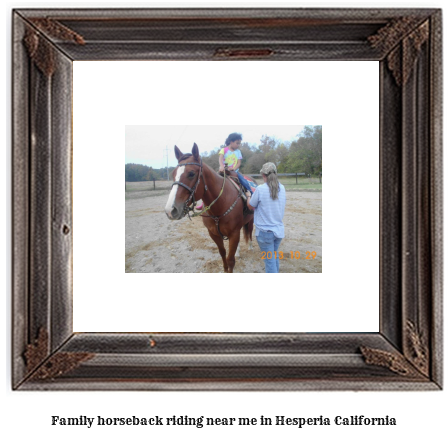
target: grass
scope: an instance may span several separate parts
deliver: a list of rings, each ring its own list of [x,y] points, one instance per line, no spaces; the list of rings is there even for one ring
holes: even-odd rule
[[[126,182],[125,200],[141,198],[166,195],[171,188],[172,182],[164,180],[165,181],[156,181],[154,190],[154,184],[152,181],[134,182]]]
[[[153,191],[135,191],[134,193],[130,193],[126,192],[125,196],[125,200],[138,199],[149,197],[168,196],[168,192],[167,190],[163,190],[155,191],[151,190]]]
[[[298,185],[284,184],[285,190],[288,191],[312,191],[321,192],[322,190],[322,184],[306,184]]]
[[[131,192],[150,191],[154,191],[154,183],[151,181],[145,181],[141,182],[126,182],[126,192]],[[155,181],[155,190],[166,190],[171,189],[172,181],[168,181],[164,180],[165,181]]]
[[[322,183],[319,183],[319,178],[307,178],[299,177],[296,184],[296,177],[280,177],[279,182],[284,185],[286,191],[318,191],[316,192],[322,191]],[[256,178],[257,183],[260,183],[261,180],[258,178]]]

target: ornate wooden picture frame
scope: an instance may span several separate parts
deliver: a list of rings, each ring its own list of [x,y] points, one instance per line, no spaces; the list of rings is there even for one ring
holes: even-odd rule
[[[442,389],[442,32],[441,9],[164,9],[62,10],[25,9],[13,11],[13,361],[12,388],[24,390],[80,389],[173,390],[431,390]],[[195,60],[220,62],[238,60],[372,60],[380,62],[380,329],[378,333],[182,333],[74,333],[72,327],[72,223],[72,61],[77,60]]]

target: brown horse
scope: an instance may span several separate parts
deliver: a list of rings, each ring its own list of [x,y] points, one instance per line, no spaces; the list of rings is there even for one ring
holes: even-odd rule
[[[222,258],[225,272],[232,273],[235,265],[235,254],[239,244],[241,227],[243,227],[245,241],[252,243],[253,214],[243,214],[244,202],[238,190],[230,180],[228,176],[223,177],[201,161],[198,147],[195,142],[191,153],[184,154],[175,146],[175,155],[178,161],[178,165],[173,173],[174,182],[165,208],[165,212],[170,220],[179,220],[194,210],[195,202],[201,199],[204,203],[204,209],[201,216],[210,236],[217,245]],[[223,239],[229,240],[229,251],[227,258]]]

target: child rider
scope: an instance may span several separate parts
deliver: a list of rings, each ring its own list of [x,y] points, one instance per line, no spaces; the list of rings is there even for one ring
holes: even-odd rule
[[[240,182],[245,189],[245,191],[252,193],[251,187],[247,181],[239,171],[242,159],[242,155],[239,149],[241,145],[242,135],[238,133],[233,133],[228,136],[225,142],[226,147],[222,148],[219,153],[219,172],[224,172],[224,164],[227,164],[229,170],[234,170],[237,174]]]

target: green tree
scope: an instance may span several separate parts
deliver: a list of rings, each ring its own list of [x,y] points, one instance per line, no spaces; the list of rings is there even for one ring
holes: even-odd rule
[[[217,172],[219,169],[219,158],[218,156],[220,148],[215,148],[214,150],[208,153],[201,154],[202,160],[202,162],[206,164]]]
[[[305,126],[302,132],[298,135],[298,139],[292,142],[291,144],[288,158],[284,161],[284,170],[288,172],[305,172],[306,174],[319,175],[322,171],[322,126],[318,125],[313,126]]]
[[[148,166],[140,164],[129,163],[125,165],[125,180],[131,182],[143,181],[147,174],[150,169]]]
[[[277,148],[277,163],[276,163],[278,170],[279,173],[285,173],[286,171],[286,165],[289,154],[289,150],[286,146],[286,145],[282,143]]]
[[[242,154],[242,160],[240,168],[240,172],[245,173],[249,173],[246,168],[248,162],[253,155],[255,152],[256,154],[256,148],[253,147],[248,144],[250,143],[245,142],[241,144],[240,150]]]
[[[265,162],[264,154],[260,152],[256,153],[254,153],[248,160],[246,164],[244,169],[244,173],[249,173],[247,174],[255,173],[259,173],[260,170]]]
[[[148,181],[153,181],[157,179],[156,176],[156,172],[152,169],[154,168],[150,167],[147,173],[143,179],[143,180]]]
[[[270,137],[266,135],[263,135],[260,141],[258,148],[263,154],[267,154],[271,151],[276,149],[278,141],[274,138]]]

